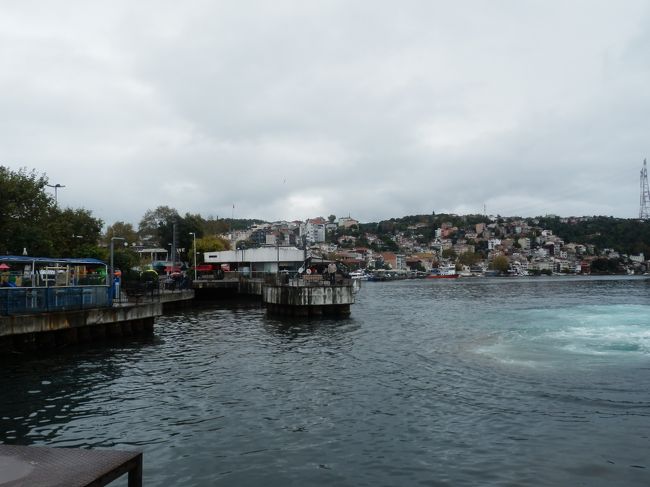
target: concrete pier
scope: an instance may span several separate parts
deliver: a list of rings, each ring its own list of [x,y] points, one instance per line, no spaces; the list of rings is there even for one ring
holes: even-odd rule
[[[177,309],[192,306],[195,296],[195,291],[191,289],[185,289],[180,291],[164,292],[160,294],[159,299],[162,304],[162,311],[163,313]]]
[[[350,305],[355,303],[352,283],[345,282],[331,285],[327,281],[312,282],[300,280],[292,280],[286,284],[265,284],[262,289],[263,302],[266,306],[269,313],[291,316],[319,316],[323,315],[338,316],[348,316],[350,312]]]
[[[194,281],[192,285],[198,299],[208,299],[241,296],[262,296],[262,288],[264,284],[264,279],[256,278],[240,277],[236,279],[201,279]]]
[[[134,305],[125,305],[117,307],[8,316],[0,316],[0,351],[32,351],[62,347],[82,343],[89,343],[134,336],[153,336],[154,318],[162,314],[162,302]]]

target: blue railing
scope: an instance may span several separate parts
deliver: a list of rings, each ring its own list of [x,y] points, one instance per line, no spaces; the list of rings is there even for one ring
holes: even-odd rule
[[[0,315],[9,315],[28,314],[45,312],[108,307],[112,306],[112,297],[108,286],[80,286],[78,287],[54,287],[0,288]]]

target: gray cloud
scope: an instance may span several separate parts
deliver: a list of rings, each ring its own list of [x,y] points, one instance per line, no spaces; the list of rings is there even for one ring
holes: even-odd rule
[[[137,222],[147,209],[165,204],[183,211],[215,216],[234,216],[271,219],[302,219],[322,214],[351,215],[366,221],[431,211],[480,212],[485,204],[491,214],[608,214],[632,218],[638,211],[638,171],[647,150],[650,70],[646,61],[650,38],[645,28],[649,15],[644,1],[612,2],[444,2],[210,2],[114,2],[104,5],[67,1],[57,3],[12,1],[0,4],[0,163],[16,168],[24,166],[46,172],[53,182],[67,185],[59,194],[60,204],[88,208],[108,223],[121,220]]]

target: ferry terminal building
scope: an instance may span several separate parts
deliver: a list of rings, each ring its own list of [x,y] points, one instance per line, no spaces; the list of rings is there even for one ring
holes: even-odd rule
[[[277,273],[281,271],[297,272],[306,260],[305,250],[292,247],[266,246],[266,247],[208,252],[204,252],[204,263],[209,264],[222,265],[222,268],[226,266],[231,271],[238,271],[244,273]]]

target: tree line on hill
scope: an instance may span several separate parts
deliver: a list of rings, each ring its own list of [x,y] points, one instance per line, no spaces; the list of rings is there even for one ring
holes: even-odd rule
[[[650,222],[633,219],[625,219],[603,216],[598,216],[576,219],[566,219],[555,216],[548,217],[538,217],[538,226],[551,230],[567,242],[590,244],[601,250],[609,248],[623,253],[637,255],[641,252],[650,257]]]

